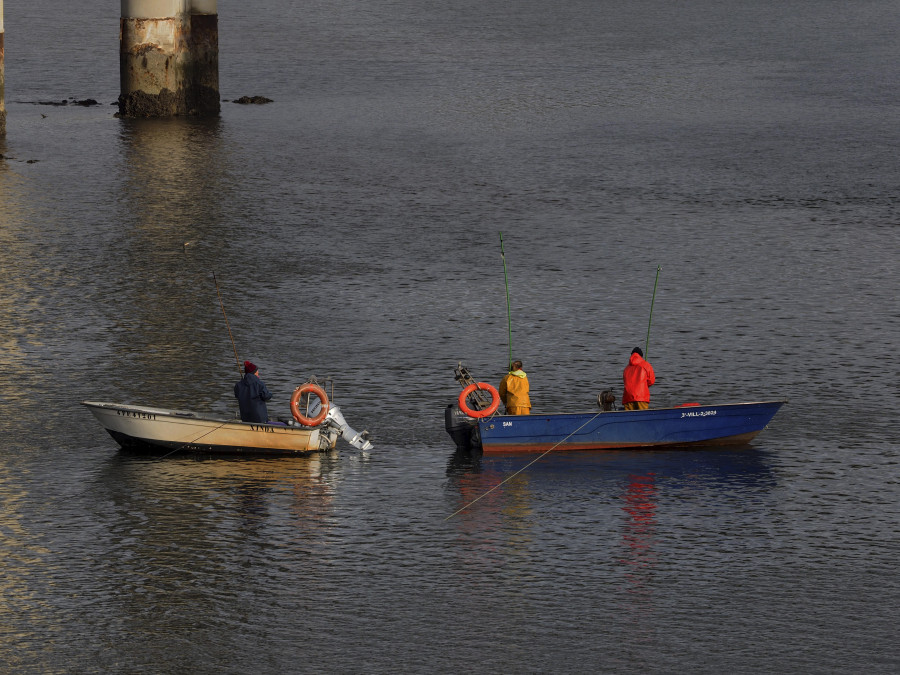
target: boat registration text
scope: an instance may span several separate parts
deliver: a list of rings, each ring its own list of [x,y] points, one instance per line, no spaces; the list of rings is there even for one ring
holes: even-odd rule
[[[136,418],[148,420],[156,420],[156,414],[134,411],[121,410],[117,410],[116,413],[119,416],[123,416],[131,418]]]

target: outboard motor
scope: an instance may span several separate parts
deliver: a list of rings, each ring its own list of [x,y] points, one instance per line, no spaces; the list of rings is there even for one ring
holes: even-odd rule
[[[337,405],[331,403],[325,418],[321,425],[322,436],[320,442],[323,448],[331,446],[338,435],[356,448],[365,451],[372,450],[373,446],[369,439],[369,431],[358,432],[349,426]],[[309,402],[309,415],[316,418],[322,410],[321,401],[314,395]],[[294,420],[290,420],[290,424],[295,424]]]
[[[369,439],[368,431],[358,432],[349,426],[346,421],[337,405],[332,404],[329,409],[323,424],[335,429],[340,433],[341,437],[355,448],[366,451],[374,449]]]
[[[468,450],[472,448],[473,442],[473,434],[477,429],[477,420],[468,416],[460,410],[459,406],[455,404],[450,404],[445,409],[445,429],[453,439],[458,449],[463,450]]]

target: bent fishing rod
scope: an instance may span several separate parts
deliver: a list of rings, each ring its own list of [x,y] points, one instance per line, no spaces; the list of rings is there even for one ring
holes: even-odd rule
[[[661,268],[658,264],[656,275],[656,280],[654,284],[653,294],[651,302],[650,315],[648,322],[648,327],[645,345],[644,358],[647,359],[648,357],[649,340],[650,334],[650,328],[652,323],[652,319],[653,307],[655,302],[655,298],[659,276],[660,270]]]
[[[213,276],[221,309],[224,317],[233,348],[240,377],[244,375],[241,370],[240,361],[237,352],[236,347],[225,310],[215,272],[213,272]],[[198,437],[192,440],[179,445],[169,452],[156,459],[160,460],[164,459],[188,446],[192,445],[204,437],[224,426],[229,421],[225,421],[214,428],[205,432]]]
[[[503,244],[502,232],[500,232],[500,237],[501,257],[503,264],[505,284],[508,322],[508,356],[507,367],[511,368],[512,361],[511,338],[511,315],[509,295],[508,275],[504,249]]]
[[[215,273],[213,271],[213,276],[222,312],[225,319],[226,325],[233,348],[237,366],[239,372],[239,376],[242,377],[243,373],[241,369],[240,359],[239,359],[229,322],[225,310]]]

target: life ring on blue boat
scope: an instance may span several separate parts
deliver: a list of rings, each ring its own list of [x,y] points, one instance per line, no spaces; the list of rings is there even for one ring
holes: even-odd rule
[[[302,425],[312,427],[320,425],[325,419],[328,413],[329,407],[329,403],[327,395],[323,388],[316,384],[312,383],[305,383],[295,389],[290,400],[290,408],[293,418]],[[321,405],[321,409],[318,415],[314,417],[309,417],[301,413],[299,407],[299,402],[302,396],[307,393],[312,394],[319,398]]]
[[[487,417],[496,411],[500,402],[500,396],[498,390],[490,384],[483,382],[479,382],[468,385],[460,394],[458,400],[458,404],[461,411],[470,417],[477,418]],[[468,407],[466,398],[477,389],[484,390],[490,392],[492,399],[491,403],[485,410],[474,410]]]

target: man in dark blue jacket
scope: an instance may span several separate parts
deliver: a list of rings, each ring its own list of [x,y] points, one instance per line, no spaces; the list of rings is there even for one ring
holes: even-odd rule
[[[268,423],[268,415],[266,402],[272,399],[272,395],[258,375],[258,367],[250,361],[244,361],[244,377],[234,385],[234,393],[239,402],[240,412],[242,421],[247,422]]]

